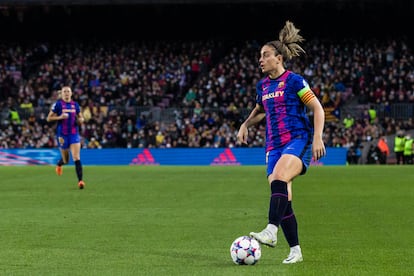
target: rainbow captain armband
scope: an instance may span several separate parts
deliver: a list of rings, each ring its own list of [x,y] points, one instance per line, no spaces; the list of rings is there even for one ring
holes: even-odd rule
[[[304,104],[306,104],[310,102],[310,101],[316,97],[314,93],[308,88],[310,87],[306,87],[299,91],[298,94]]]

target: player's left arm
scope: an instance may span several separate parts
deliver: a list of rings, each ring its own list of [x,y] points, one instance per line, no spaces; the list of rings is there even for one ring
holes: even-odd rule
[[[326,150],[323,141],[323,132],[325,120],[325,114],[322,106],[319,100],[308,86],[306,86],[298,93],[302,101],[313,113],[314,123],[313,121],[314,129],[314,134],[312,148],[312,152],[314,160],[318,160],[326,154]]]
[[[76,105],[76,113],[77,121],[79,125],[83,124],[85,120],[83,115],[80,109],[80,107],[77,103]]]
[[[85,120],[82,113],[80,112],[78,113],[77,114],[77,118],[78,124],[83,124]]]

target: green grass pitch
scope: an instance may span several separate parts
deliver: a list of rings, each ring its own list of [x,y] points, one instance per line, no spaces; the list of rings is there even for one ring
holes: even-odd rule
[[[74,166],[65,166],[63,176],[56,177],[53,166],[0,167],[0,275],[225,275],[413,275],[414,267],[414,166],[340,166],[311,167],[307,175],[299,177],[294,181],[294,210],[298,219],[300,240],[305,262],[294,265],[284,265],[280,262],[288,255],[288,247],[281,230],[276,248],[262,247],[262,257],[255,266],[239,266],[232,263],[229,251],[231,242],[239,236],[260,230],[266,225],[270,191],[265,176],[265,168],[261,166],[190,167],[146,166],[84,166],[86,188],[78,190]]]

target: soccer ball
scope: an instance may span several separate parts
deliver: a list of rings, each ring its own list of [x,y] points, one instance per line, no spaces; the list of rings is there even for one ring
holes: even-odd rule
[[[235,264],[242,265],[252,265],[256,264],[259,260],[261,256],[261,247],[258,241],[252,237],[246,236],[241,236],[233,241],[230,247],[230,253],[232,260]]]

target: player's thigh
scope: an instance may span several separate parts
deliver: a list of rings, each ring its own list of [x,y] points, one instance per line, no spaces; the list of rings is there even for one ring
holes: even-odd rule
[[[70,147],[72,158],[74,161],[79,160],[80,160],[80,152],[81,144],[79,143],[73,143],[75,144],[71,144]]]
[[[280,180],[288,182],[292,181],[292,180],[302,172],[303,167],[302,160],[298,157],[294,155],[290,154],[283,154],[278,161],[275,166],[271,175],[269,175],[269,183],[274,180]]]

